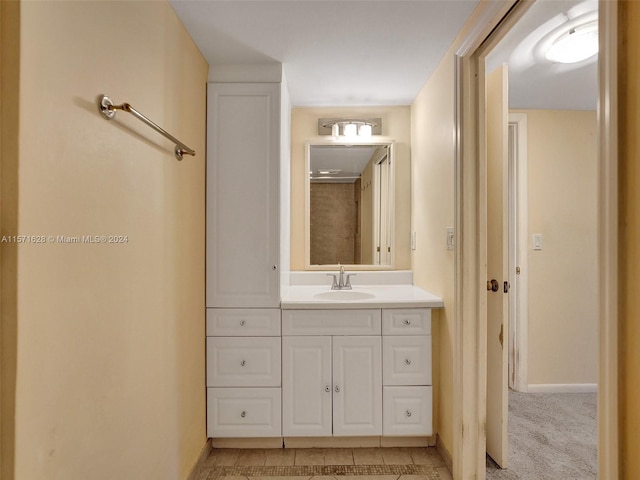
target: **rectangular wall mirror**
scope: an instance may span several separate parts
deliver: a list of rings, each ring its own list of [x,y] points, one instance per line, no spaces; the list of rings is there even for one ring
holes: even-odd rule
[[[351,265],[393,268],[393,236],[394,163],[393,141],[376,141],[352,143],[332,141],[325,143],[307,143],[306,154],[306,169],[308,173],[306,185],[306,241],[307,267]]]

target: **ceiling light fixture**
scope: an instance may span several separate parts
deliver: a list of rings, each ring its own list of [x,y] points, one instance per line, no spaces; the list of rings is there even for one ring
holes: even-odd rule
[[[566,64],[575,63],[588,59],[598,53],[598,26],[596,20],[582,25],[572,27],[568,30],[563,32],[556,38],[552,42],[545,55],[547,59],[553,62]]]

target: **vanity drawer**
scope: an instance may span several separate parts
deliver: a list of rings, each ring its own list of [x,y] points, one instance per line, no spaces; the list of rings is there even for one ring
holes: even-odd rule
[[[383,436],[424,436],[433,434],[432,419],[432,386],[408,387],[383,387]]]
[[[211,438],[240,437],[281,437],[281,388],[207,388],[207,436]]]
[[[281,337],[207,337],[207,387],[250,387],[281,386]]]
[[[427,308],[415,308],[413,309],[382,309],[382,321],[383,335],[431,335],[431,310]]]
[[[282,310],[282,322],[283,336],[299,335],[381,335],[381,309],[358,309],[348,310],[320,309],[318,310]]]
[[[206,310],[206,336],[280,336],[281,330],[281,318],[280,309],[216,309],[210,308]]]
[[[432,385],[432,375],[431,336],[384,336],[383,341],[383,385]]]

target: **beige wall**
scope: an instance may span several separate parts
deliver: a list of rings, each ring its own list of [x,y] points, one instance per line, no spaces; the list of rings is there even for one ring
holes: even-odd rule
[[[621,436],[620,463],[622,480],[640,479],[640,458],[637,439],[640,428],[640,347],[640,305],[638,301],[638,286],[640,282],[640,137],[638,133],[640,126],[640,86],[637,79],[640,73],[640,2],[628,1],[621,2],[620,55],[621,62],[619,102],[620,108],[620,190],[620,270],[619,283],[621,287],[620,308],[620,396],[619,400]]]
[[[443,298],[445,309],[434,311],[433,325],[434,399],[434,426],[444,447],[451,453],[453,446],[453,351],[454,331],[453,327],[454,285],[454,251],[446,251],[446,228],[454,225],[454,140],[452,135],[454,94],[453,55],[446,55],[416,98],[411,108],[412,168],[412,187],[413,197],[412,208],[413,228],[416,233],[416,247],[412,260],[415,284]]]
[[[297,107],[292,109],[291,144],[291,270],[305,270],[305,184],[306,180],[305,163],[305,143],[309,140],[317,137],[317,118],[351,118],[355,117],[374,118],[382,118],[382,134],[395,140],[395,150],[396,166],[395,225],[396,269],[411,269],[410,246],[410,223],[411,199],[409,186],[411,182],[410,131],[410,108],[403,106],[395,107],[325,107],[309,108]]]
[[[205,444],[204,339],[204,249],[205,87],[208,66],[167,2],[96,2],[23,2],[15,33],[20,37],[19,84],[12,93],[16,99],[18,131],[3,123],[2,168],[20,172],[4,179],[3,188],[2,235],[125,235],[128,240],[122,244],[9,244],[2,244],[2,259],[16,255],[17,261],[2,265],[3,301],[15,287],[14,312],[3,305],[3,327],[16,327],[15,440],[15,479],[185,479]],[[96,96],[107,92],[115,102],[128,102],[196,150],[197,156],[175,161],[172,144],[131,116],[121,112],[113,122],[104,119],[97,113]],[[5,134],[16,145],[17,155],[6,155]]]
[[[597,218],[597,130],[596,111],[564,111],[530,110],[518,112],[527,114],[528,134],[527,184],[528,194],[528,224],[529,238],[524,240],[528,258],[528,379],[529,385],[544,384],[597,384],[598,365],[597,300],[597,259],[596,240]],[[543,247],[541,251],[532,250],[532,234],[543,234]]]

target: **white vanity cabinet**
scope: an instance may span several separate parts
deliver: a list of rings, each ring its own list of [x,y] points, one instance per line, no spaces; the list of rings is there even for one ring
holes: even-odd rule
[[[432,366],[431,343],[431,309],[382,309],[383,358],[383,402],[384,408],[383,436],[427,436],[433,434],[432,421]]]
[[[382,434],[382,350],[380,332],[380,310],[283,310],[283,437],[304,436],[378,436]]]
[[[281,354],[280,309],[207,309],[206,341],[207,425],[207,436],[216,438],[277,437],[281,437]]]
[[[208,83],[207,105],[206,240],[206,338],[207,434],[211,438],[238,437],[281,437],[281,322],[280,297],[281,287],[288,283],[289,257],[289,189],[290,147],[289,102],[285,82],[276,79],[271,83],[256,83],[252,78],[234,78],[238,83]]]

